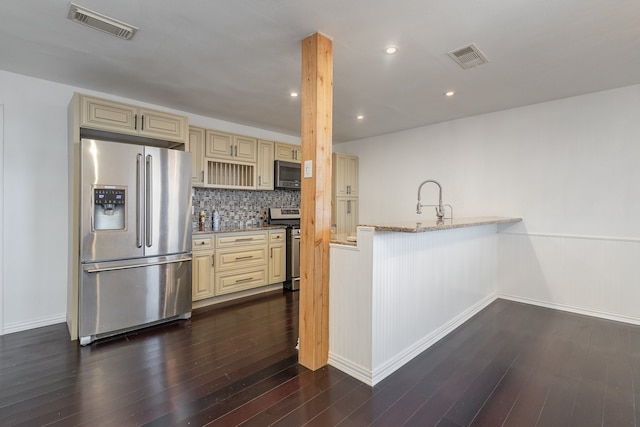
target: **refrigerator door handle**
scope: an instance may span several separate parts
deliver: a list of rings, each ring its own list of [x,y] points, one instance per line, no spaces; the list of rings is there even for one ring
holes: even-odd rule
[[[142,209],[142,192],[141,194],[142,186],[142,154],[137,154],[136,173],[136,247],[141,249],[142,245]]]
[[[169,264],[183,262],[192,260],[191,256],[183,256],[185,257],[174,258],[145,263],[126,264],[114,265],[105,266],[101,267],[97,264],[88,265],[83,268],[86,273],[96,273],[110,271],[122,270],[134,268],[149,267],[159,265]]]
[[[151,155],[147,155],[146,158],[146,219],[146,246],[150,248],[153,244],[152,228],[153,208],[153,184],[152,179],[153,175],[152,170],[153,164]]]

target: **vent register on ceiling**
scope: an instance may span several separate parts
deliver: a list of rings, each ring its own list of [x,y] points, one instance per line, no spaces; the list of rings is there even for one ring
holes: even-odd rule
[[[71,3],[69,9],[67,17],[73,21],[112,35],[122,39],[129,40],[133,37],[138,30],[138,28],[115,19],[75,4]]]
[[[447,52],[447,53],[454,61],[464,69],[469,69],[489,62],[488,58],[484,55],[482,51],[473,43],[463,47]]]

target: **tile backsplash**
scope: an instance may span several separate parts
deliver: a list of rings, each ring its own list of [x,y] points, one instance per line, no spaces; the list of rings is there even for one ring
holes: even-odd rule
[[[261,211],[270,207],[300,207],[300,191],[284,190],[262,191],[235,190],[200,188],[192,187],[192,203],[195,211],[192,217],[192,228],[197,231],[200,211],[205,211],[205,225],[207,229],[212,228],[212,215],[213,209],[217,209],[220,215],[220,224],[221,228],[231,227],[240,225],[251,226],[259,224],[262,220]]]

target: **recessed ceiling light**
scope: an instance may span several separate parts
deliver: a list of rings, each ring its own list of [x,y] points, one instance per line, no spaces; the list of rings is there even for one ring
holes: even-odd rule
[[[296,91],[292,92],[291,91],[290,96],[296,98],[294,97],[298,97],[299,93],[298,95],[298,92],[294,92]]]
[[[384,52],[389,55],[392,55],[397,53],[398,49],[398,47],[394,46],[389,46],[385,48]]]
[[[450,97],[454,96],[455,95],[455,91],[448,91],[444,93],[445,96]]]
[[[364,115],[358,115],[357,114],[356,119],[361,120],[365,119],[364,118]]]

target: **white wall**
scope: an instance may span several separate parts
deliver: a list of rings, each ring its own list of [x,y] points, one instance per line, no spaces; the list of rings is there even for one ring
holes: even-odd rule
[[[10,73],[0,70],[0,105],[4,104],[4,208],[2,212],[4,219],[4,235],[2,241],[3,265],[1,286],[0,313],[4,321],[0,325],[0,334],[12,332],[65,321],[66,314],[68,215],[67,172],[67,108],[74,91],[87,93],[150,107],[172,111],[164,107]],[[191,124],[264,138],[299,144],[300,138],[181,112],[189,116]]]
[[[425,179],[436,179],[443,185],[443,202],[453,204],[455,216],[478,216],[491,215],[524,217],[524,221],[502,232],[499,248],[499,293],[506,297],[606,317],[640,323],[639,284],[640,220],[640,85],[629,87],[468,118],[378,137],[337,145],[334,150],[358,155],[360,159],[360,223],[368,224],[435,216],[432,209],[424,209],[421,217],[415,213],[418,184]],[[423,203],[438,201],[435,185],[423,188]]]
[[[4,257],[3,253],[4,247],[3,240],[5,224],[4,223],[4,211],[3,207],[4,195],[4,106],[0,103],[0,336],[4,328],[3,299],[3,283],[4,271],[3,261]]]

